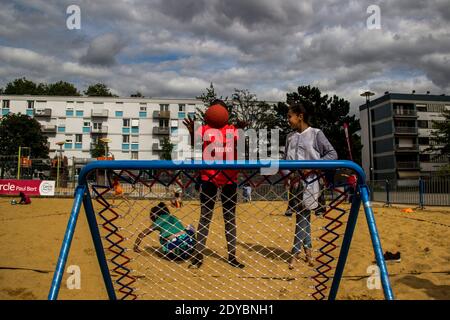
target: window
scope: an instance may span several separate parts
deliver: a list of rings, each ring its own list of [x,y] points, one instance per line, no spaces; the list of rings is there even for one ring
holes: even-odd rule
[[[179,104],[179,111],[181,112],[185,111],[185,104]]]
[[[443,104],[428,104],[427,107],[427,111],[429,112],[433,112],[442,113],[445,109],[445,105]]]
[[[2,108],[7,109],[9,109],[10,105],[10,100],[3,100],[2,104]]]
[[[169,111],[169,105],[167,104],[160,104],[160,111]]]
[[[83,122],[83,126],[86,127],[90,127],[90,122]]]
[[[418,120],[417,123],[419,128],[428,128],[428,121],[426,120]]]
[[[73,116],[74,113],[73,108],[66,108],[66,116]]]
[[[169,120],[167,119],[160,119],[159,122],[159,126],[162,127],[168,127],[169,125]]]
[[[419,137],[418,139],[419,145],[429,145],[430,142],[428,137]]]
[[[371,119],[373,122],[378,121],[382,119],[389,118],[392,116],[392,108],[390,104],[386,104],[384,105],[379,107],[375,109],[371,110]]]
[[[76,134],[75,137],[75,142],[78,143],[82,143],[82,136],[84,135],[80,134]]]
[[[123,135],[122,138],[123,138],[122,141],[124,143],[129,143],[130,141],[130,136],[128,135]]]
[[[34,107],[34,101],[30,100],[28,100],[27,103],[27,109],[33,109]]]
[[[178,112],[178,119],[184,119],[186,117],[186,113],[184,112]]]
[[[76,116],[79,117],[83,117],[84,113],[84,111],[82,110],[76,110]]]
[[[131,159],[136,160],[138,160],[138,152],[134,151],[132,151],[131,154]]]
[[[130,125],[130,119],[123,119],[123,127],[129,127]]]
[[[374,141],[373,146],[374,144],[374,153],[381,153],[393,151],[393,146],[392,139],[384,139],[382,140]]]
[[[140,109],[140,111],[147,111],[147,107],[145,106],[141,106]]]
[[[427,110],[427,109],[426,105],[422,104],[416,104],[416,107],[417,111],[422,112],[426,112]]]
[[[392,123],[391,121],[387,121],[387,122],[380,123],[374,126],[373,127],[372,133],[373,137],[379,137],[393,133],[392,132]]]
[[[430,162],[430,154],[420,154],[419,157],[420,162]]]
[[[123,111],[115,111],[115,116],[118,117],[122,117],[123,115]]]
[[[93,126],[93,128],[99,130],[103,129],[102,128],[102,123],[95,123],[94,121]]]
[[[132,127],[138,127],[139,125],[139,119],[132,119],[131,124]]]
[[[58,126],[58,132],[62,133],[65,132],[65,125],[62,125]]]

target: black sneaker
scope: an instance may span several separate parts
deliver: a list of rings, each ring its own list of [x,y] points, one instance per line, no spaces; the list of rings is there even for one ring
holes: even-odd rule
[[[392,253],[388,251],[387,250],[383,256],[385,260],[386,261],[399,262],[401,261],[401,257],[400,252]]]
[[[234,267],[237,268],[242,269],[246,266],[245,265],[241,263],[235,258],[230,258],[232,259],[228,259],[228,264],[229,264]]]
[[[293,213],[292,210],[289,209],[285,211],[287,212],[284,213],[284,215],[289,217],[292,216]]]
[[[196,269],[200,268],[203,263],[203,255],[201,254],[197,254],[192,258],[191,263],[188,267],[190,269]]]

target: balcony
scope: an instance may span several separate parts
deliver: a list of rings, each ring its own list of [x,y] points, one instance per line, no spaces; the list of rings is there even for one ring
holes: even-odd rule
[[[108,131],[108,126],[103,126],[95,128],[93,126],[91,129],[91,133],[100,133],[98,134],[107,133]]]
[[[398,134],[406,134],[413,135],[418,133],[418,131],[416,127],[395,127],[395,133]]]
[[[51,117],[52,111],[52,109],[46,108],[44,109],[35,109],[34,112],[34,117]]]
[[[397,162],[397,169],[412,169],[416,170],[420,169],[420,167],[419,162],[415,161],[404,161],[402,162]]]
[[[416,110],[406,109],[395,109],[393,110],[394,114],[394,117],[412,117],[417,118],[417,114]]]
[[[170,111],[154,111],[153,114],[153,118],[168,119],[170,119]]]
[[[160,145],[158,144],[160,143],[153,143],[152,146],[152,151],[162,151],[162,149]]]
[[[154,127],[152,131],[153,134],[156,135],[169,135],[170,131],[170,128],[168,127]]]
[[[97,117],[98,118],[107,118],[108,116],[108,111],[107,109],[103,109],[101,110],[92,110],[91,113],[91,117],[93,118]]]
[[[401,145],[397,144],[396,146],[395,144],[395,151],[400,152],[418,152],[419,150],[419,146],[418,144],[406,145]]]
[[[41,128],[42,132],[45,133],[56,133],[57,129],[57,126],[55,125],[42,125]]]

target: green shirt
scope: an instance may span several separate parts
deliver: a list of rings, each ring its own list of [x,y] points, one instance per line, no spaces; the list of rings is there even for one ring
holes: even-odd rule
[[[167,215],[162,215],[157,218],[152,228],[159,231],[160,233],[160,239],[167,238],[172,235],[182,231],[185,229],[181,222],[174,216],[173,215],[169,215],[165,214]]]

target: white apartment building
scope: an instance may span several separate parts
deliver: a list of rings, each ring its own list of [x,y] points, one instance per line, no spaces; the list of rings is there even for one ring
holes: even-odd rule
[[[19,113],[28,115],[35,118],[42,126],[42,130],[48,138],[51,158],[55,156],[60,148],[56,143],[63,142],[63,153],[70,161],[74,158],[91,158],[90,151],[94,143],[103,138],[109,139],[108,150],[116,160],[127,160],[131,159],[152,160],[160,160],[161,146],[164,137],[170,138],[176,149],[182,147],[180,137],[189,135],[181,121],[189,115],[193,116],[198,108],[204,110],[204,105],[201,100],[193,99],[170,99],[93,97],[77,96],[72,97],[64,96],[50,96],[0,95],[1,104],[0,117],[10,113]]]

